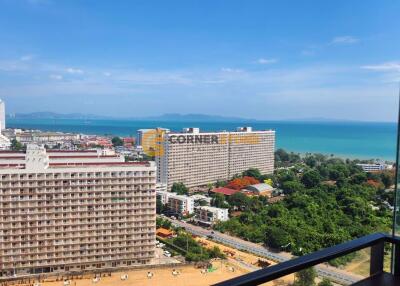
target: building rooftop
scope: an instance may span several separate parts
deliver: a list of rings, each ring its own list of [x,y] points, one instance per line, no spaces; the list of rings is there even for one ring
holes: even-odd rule
[[[247,190],[260,193],[265,192],[269,192],[274,190],[274,189],[271,185],[264,183],[260,183],[258,184],[250,185],[245,188]]]
[[[229,196],[241,191],[237,190],[236,190],[224,187],[218,187],[220,188],[216,188],[212,190],[211,191],[211,192],[216,193],[220,193],[224,195]]]
[[[108,166],[112,167],[119,166],[123,166],[127,167],[134,166],[152,166],[152,162],[125,162],[124,157],[116,155],[104,155],[96,150],[73,151],[55,150],[46,150],[45,148],[32,144],[27,147],[26,152],[22,152],[6,151],[0,152],[0,168],[2,169],[6,168],[19,169],[38,169],[36,170],[52,168],[68,168],[97,167],[95,166],[101,167]]]

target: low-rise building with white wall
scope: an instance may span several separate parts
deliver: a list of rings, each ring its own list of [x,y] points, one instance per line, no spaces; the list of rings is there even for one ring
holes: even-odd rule
[[[219,221],[226,221],[230,218],[229,217],[228,209],[214,207],[206,206],[200,206],[195,208],[195,215],[196,213],[195,219],[200,223],[204,224],[211,225]]]
[[[157,191],[157,196],[160,200],[162,204],[167,206],[169,210],[175,213],[185,215],[189,215],[194,213],[194,200],[192,197],[184,195],[178,195],[175,193],[170,192],[166,191]]]

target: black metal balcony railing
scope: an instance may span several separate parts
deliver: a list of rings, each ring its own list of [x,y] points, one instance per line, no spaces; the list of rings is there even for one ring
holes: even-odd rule
[[[370,269],[370,277],[351,285],[358,286],[377,286],[386,285],[384,286],[400,285],[400,237],[397,237],[382,233],[376,233],[328,248],[306,255],[284,262],[244,275],[225,281],[215,284],[215,286],[234,286],[257,285],[268,282],[299,271],[357,251],[371,246]],[[391,243],[394,247],[394,256],[392,268],[392,273],[387,273],[383,271],[384,261],[384,243]]]

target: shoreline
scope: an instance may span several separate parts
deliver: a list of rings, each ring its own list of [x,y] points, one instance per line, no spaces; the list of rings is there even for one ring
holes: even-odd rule
[[[377,160],[394,162],[396,151],[396,123],[360,123],[324,122],[304,122],[273,121],[269,122],[247,122],[255,130],[272,129],[276,131],[276,142],[275,150],[282,148],[287,151],[301,154],[312,153],[319,153],[329,156],[333,153],[335,157],[344,159]],[[9,119],[7,127],[16,129],[39,130],[46,132],[58,132],[102,136],[136,137],[137,130],[160,126],[174,130],[179,130],[183,127],[194,126],[198,127],[203,131],[233,130],[241,124],[245,126],[245,122],[184,122],[116,120],[97,120],[93,119],[88,122],[84,120],[50,119],[28,120],[15,120]]]

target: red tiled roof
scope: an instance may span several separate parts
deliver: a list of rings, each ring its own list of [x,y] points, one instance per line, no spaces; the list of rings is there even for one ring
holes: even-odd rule
[[[239,190],[229,189],[231,188],[219,187],[221,188],[216,188],[210,191],[216,193],[220,193],[228,196],[232,195],[238,192],[239,192]]]

